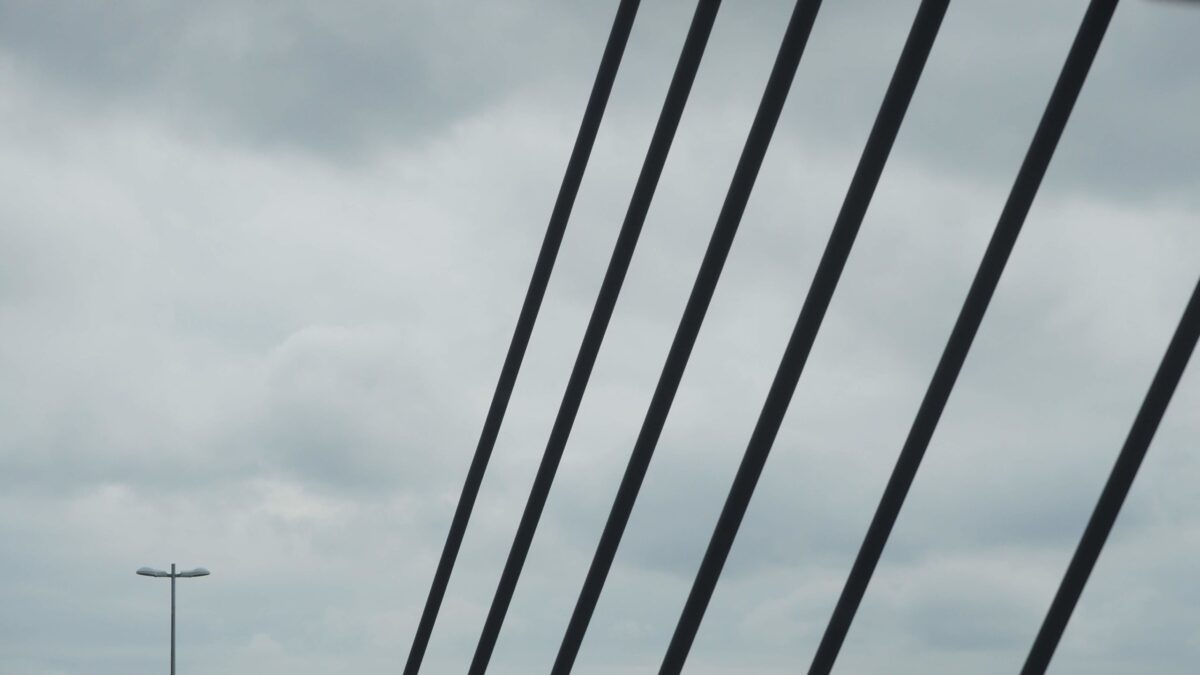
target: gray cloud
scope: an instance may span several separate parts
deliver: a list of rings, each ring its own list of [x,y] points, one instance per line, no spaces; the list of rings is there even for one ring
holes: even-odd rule
[[[181,660],[196,672],[265,673],[385,672],[403,658],[453,510],[613,9],[529,2],[482,8],[457,3],[217,4],[128,3],[70,8],[0,2],[0,321],[0,586],[0,672],[119,674],[162,665],[166,588],[130,573],[142,564],[208,565],[215,575],[181,585]],[[1181,3],[1123,3],[844,651],[840,672],[1013,672],[1023,656],[1195,279],[1197,162],[1195,40],[1200,14]],[[810,657],[977,263],[1084,5],[955,1],[689,663],[689,673],[791,673]],[[826,3],[578,665],[580,674],[654,672],[798,310],[916,3]],[[777,3],[727,3],[721,15],[497,651],[493,673],[542,672],[549,666],[654,384],[791,7]],[[691,11],[690,3],[645,3],[430,649],[428,672],[458,672],[468,661],[583,330]],[[1196,438],[1200,438],[1200,379],[1187,375],[1054,664],[1059,673],[1191,672],[1195,648]]]
[[[5,52],[18,67],[36,72],[46,83],[65,93],[74,104],[99,113],[148,112],[166,116],[190,135],[228,137],[265,148],[297,148],[337,156],[355,156],[377,152],[380,144],[414,144],[528,85],[520,74],[553,77],[557,69],[577,62],[602,36],[580,24],[587,20],[550,5],[529,3],[489,8],[460,3],[386,3],[367,0],[332,7],[320,2],[251,4],[227,1],[194,5],[166,2],[128,2],[51,7],[17,0],[0,7]],[[533,20],[545,22],[543,30],[529,31]],[[548,51],[560,56],[551,62],[541,56]]]

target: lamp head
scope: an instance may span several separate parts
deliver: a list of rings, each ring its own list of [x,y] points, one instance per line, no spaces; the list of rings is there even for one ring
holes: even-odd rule
[[[172,575],[168,572],[147,567],[141,567],[135,573],[139,575],[153,577],[169,577]]]
[[[194,569],[175,573],[177,577],[200,577],[209,575],[210,571],[205,568],[196,568]]]

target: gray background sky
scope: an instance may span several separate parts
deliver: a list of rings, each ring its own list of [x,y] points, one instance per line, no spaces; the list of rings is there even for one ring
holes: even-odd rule
[[[165,667],[167,584],[133,576],[138,565],[207,565],[213,577],[180,583],[181,673],[319,674],[396,672],[406,654],[600,54],[616,2],[60,3],[1,1],[0,19],[0,673],[150,673]],[[1200,7],[1132,0],[1122,3],[839,662],[839,673],[1012,673],[1018,668],[1200,269]],[[1086,3],[955,0],[690,660],[688,673],[795,673],[807,664],[947,335]],[[588,675],[655,672],[918,2],[829,1],[822,12],[576,671]],[[728,0],[719,20],[493,662],[495,674],[544,672],[551,661],[687,295],[792,3]],[[645,0],[429,653],[426,673],[463,672],[478,634],[693,9],[691,1]],[[1200,654],[1200,378],[1194,366],[1182,384],[1051,669],[1057,673],[1191,673]]]

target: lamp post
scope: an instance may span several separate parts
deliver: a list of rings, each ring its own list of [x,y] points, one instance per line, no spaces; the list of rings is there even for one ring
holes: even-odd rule
[[[171,578],[171,584],[170,655],[170,675],[175,675],[175,579],[181,577],[185,578],[206,576],[210,574],[209,570],[202,568],[176,572],[176,565],[172,563],[170,572],[144,567],[137,569],[136,574],[144,576]]]

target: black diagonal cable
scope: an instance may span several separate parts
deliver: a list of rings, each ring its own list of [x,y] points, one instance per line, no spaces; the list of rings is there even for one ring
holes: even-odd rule
[[[699,0],[691,23],[623,223],[546,446],[468,672],[479,675],[486,671],[554,479],[616,303],[654,194],[695,78],[720,5],[720,0]]]
[[[1089,6],[1020,169],[964,303],[868,530],[809,670],[810,675],[830,672],[942,413],[1042,180],[1100,45],[1118,0],[1092,0]]]
[[[1200,282],[1194,290],[1102,492],[1024,665],[1021,675],[1041,675],[1045,672],[1117,517],[1169,403],[1200,337]]]
[[[541,305],[564,234],[619,67],[629,37],[640,0],[621,0],[607,42],[581,124],[558,194],[517,323],[485,421],[417,629],[404,671],[405,675],[416,675],[419,671],[468,523],[476,499]]]
[[[922,0],[832,231],[729,493],[660,669],[660,674],[680,674],[788,407],[873,195],[942,22],[949,0]]]
[[[551,672],[555,675],[564,675],[571,670],[655,447],[665,423],[699,332],[784,105],[819,8],[821,0],[799,0],[795,6],[725,199],[654,393],[598,548]]]

